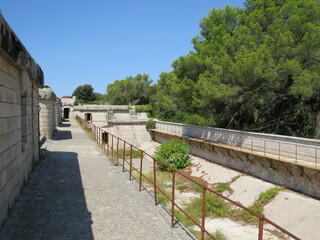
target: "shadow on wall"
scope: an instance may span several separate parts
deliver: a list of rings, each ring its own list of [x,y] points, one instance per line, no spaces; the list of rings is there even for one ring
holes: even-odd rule
[[[91,215],[87,208],[79,166],[77,153],[71,152],[52,152],[45,150],[41,150],[46,152],[41,154],[44,156],[39,166],[31,177],[23,191],[20,200],[16,205],[11,215],[3,227],[0,232],[0,239],[79,239],[94,240],[91,226],[92,222]]]

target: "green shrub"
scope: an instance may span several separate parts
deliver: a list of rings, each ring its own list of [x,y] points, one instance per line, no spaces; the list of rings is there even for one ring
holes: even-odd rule
[[[169,141],[164,143],[157,147],[155,153],[154,157],[163,163],[164,163],[173,168],[177,169],[181,169],[186,167],[191,164],[191,162],[189,154],[189,148],[182,140],[176,139],[172,139]],[[163,171],[171,171],[166,166],[158,162],[157,161],[158,168]]]
[[[150,105],[138,105],[140,106],[135,106],[135,110],[138,111],[148,112],[152,111],[152,106]]]
[[[156,124],[154,120],[155,119],[149,119],[146,124],[146,128],[147,130],[151,129],[155,129],[156,128]]]

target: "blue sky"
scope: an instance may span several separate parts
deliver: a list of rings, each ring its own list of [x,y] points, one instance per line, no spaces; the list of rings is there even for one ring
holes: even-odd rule
[[[194,36],[199,35],[199,23],[203,17],[207,16],[212,8],[224,8],[226,4],[242,7],[244,0],[164,0],[158,1],[152,0],[29,0],[2,0],[0,6],[1,12],[34,59],[38,62],[45,74],[45,84],[50,86],[58,96],[71,95],[76,87],[83,84],[91,84],[94,88],[95,92],[106,93],[106,87],[115,80],[119,80],[142,73],[148,73],[155,83],[160,73],[172,70],[171,63],[180,56],[188,54],[193,48],[191,41]]]

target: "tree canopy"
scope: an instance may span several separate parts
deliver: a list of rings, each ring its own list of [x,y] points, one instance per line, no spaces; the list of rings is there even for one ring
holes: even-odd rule
[[[319,0],[247,0],[243,8],[227,6],[223,9],[212,9],[208,16],[204,17],[200,23],[200,34],[192,39],[194,49],[188,54],[180,57],[172,63],[173,70],[169,72],[162,72],[157,83],[151,86],[148,74],[139,75],[121,80],[108,85],[107,92],[109,103],[114,104],[151,104],[153,116],[162,120],[181,122],[192,124],[297,136],[311,137],[315,136],[316,120],[320,110],[320,5]]]
[[[113,83],[107,86],[107,99],[110,104],[121,105],[125,104],[142,105],[149,103],[149,98],[151,94],[151,86],[152,80],[149,79],[149,75],[145,74],[139,74],[134,77],[130,76],[125,79],[121,80],[117,80]]]
[[[91,102],[96,100],[97,94],[94,93],[94,91],[93,87],[89,84],[85,84],[77,87],[74,91],[72,95],[75,96],[76,96],[77,102],[86,103]]]
[[[177,121],[194,124],[263,132],[302,136],[314,136],[316,117],[320,110],[319,99],[320,83],[319,79],[320,43],[320,10],[319,1],[315,0],[246,0],[244,8],[226,6],[225,9],[212,9],[208,16],[203,18],[200,24],[201,29],[200,35],[193,38],[194,50],[187,55],[180,57],[172,63],[173,71],[162,73],[155,87],[155,92],[151,98],[155,116],[164,120]]]

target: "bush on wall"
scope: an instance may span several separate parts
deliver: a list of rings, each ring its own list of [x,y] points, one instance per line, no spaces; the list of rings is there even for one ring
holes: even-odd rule
[[[147,130],[154,129],[156,128],[156,124],[154,120],[153,119],[149,119],[146,124],[146,128]]]

